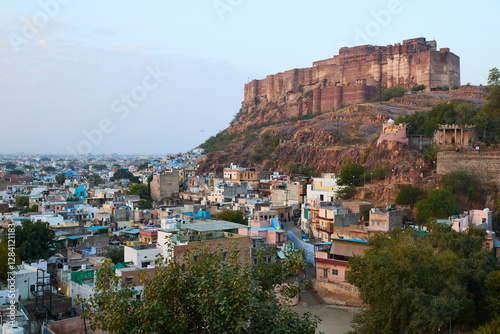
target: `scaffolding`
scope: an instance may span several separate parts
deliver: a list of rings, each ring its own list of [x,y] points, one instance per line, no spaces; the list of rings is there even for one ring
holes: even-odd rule
[[[38,322],[46,322],[53,317],[52,312],[52,285],[53,281],[52,274],[48,275],[45,270],[37,268],[37,277],[36,284],[32,288],[31,292],[35,298],[35,317]]]

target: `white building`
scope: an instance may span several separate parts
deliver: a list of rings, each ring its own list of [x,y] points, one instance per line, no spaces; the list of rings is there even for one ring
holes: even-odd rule
[[[47,223],[52,226],[63,225],[63,220],[64,220],[63,216],[62,216],[58,214],[51,214],[49,215],[32,215],[30,218],[32,222],[41,221]]]

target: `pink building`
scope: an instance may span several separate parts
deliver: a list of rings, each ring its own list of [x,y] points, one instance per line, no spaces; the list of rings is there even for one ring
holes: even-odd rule
[[[358,255],[362,256],[366,250],[370,248],[370,246],[366,240],[340,239],[333,239],[332,242],[316,244],[315,247],[314,259],[316,263],[316,280],[324,282],[335,283],[347,283],[345,279],[347,270],[349,269],[348,259],[354,255]]]
[[[467,214],[457,216],[453,216],[449,218],[453,230],[460,232],[467,230],[469,225],[470,224],[476,227],[483,228],[491,232],[492,226],[492,212],[487,207],[483,210],[472,210]]]
[[[260,237],[265,239],[268,244],[274,244],[278,246],[281,246],[286,243],[287,239],[287,234],[281,227],[279,223],[276,218],[271,218],[273,219],[262,221],[251,221],[250,224],[251,227],[250,234],[253,237]],[[246,229],[240,229],[238,234],[244,234],[248,233]]]
[[[382,131],[377,142],[378,145],[385,140],[390,141],[400,142],[407,145],[409,144],[409,139],[407,135],[407,131],[406,124],[395,125],[393,120],[389,118],[389,120],[383,123]]]

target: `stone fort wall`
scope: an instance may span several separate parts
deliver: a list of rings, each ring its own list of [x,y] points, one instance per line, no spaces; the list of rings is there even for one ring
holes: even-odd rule
[[[377,46],[367,45],[340,49],[339,54],[332,58],[315,62],[311,68],[295,69],[273,75],[268,75],[265,79],[252,81],[244,86],[244,95],[243,108],[257,107],[260,101],[287,105],[287,96],[291,93],[306,93],[313,90],[314,97],[312,105],[304,103],[295,105],[300,105],[300,110],[293,112],[299,115],[308,113],[329,111],[350,104],[363,102],[375,95],[376,90],[397,86],[401,86],[409,89],[415,85],[424,84],[429,90],[438,86],[460,85],[460,68],[459,57],[450,52],[449,48],[444,48],[437,50],[435,41],[428,41],[424,38],[414,38],[394,45],[384,46]]]
[[[442,175],[454,171],[461,170],[475,174],[483,183],[495,184],[500,188],[500,152],[489,152],[471,151],[469,152],[439,152],[437,156],[437,173]]]

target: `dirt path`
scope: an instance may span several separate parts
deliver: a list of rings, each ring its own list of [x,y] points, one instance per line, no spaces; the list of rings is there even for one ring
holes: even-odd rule
[[[320,317],[322,321],[318,327],[317,332],[322,332],[326,334],[342,334],[352,329],[350,323],[354,314],[352,311],[344,310],[343,309],[331,308],[326,305],[316,305],[312,307],[308,307],[302,302],[297,305],[290,308],[299,314],[303,314],[308,311],[311,313]]]

